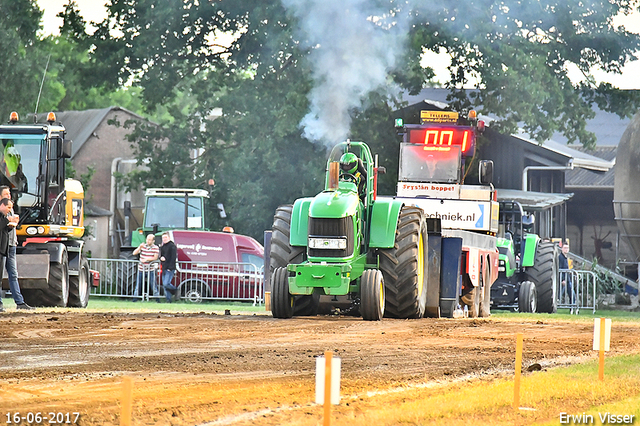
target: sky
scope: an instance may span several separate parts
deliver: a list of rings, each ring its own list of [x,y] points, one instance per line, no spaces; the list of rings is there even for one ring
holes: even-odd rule
[[[621,75],[605,73],[601,71],[592,72],[598,82],[608,82],[622,89],[640,89],[640,60],[628,63],[624,68]],[[45,34],[55,34],[63,21],[55,16],[64,9],[64,5],[70,0],[37,0],[39,7],[44,11],[43,24]],[[94,21],[98,22],[107,16],[104,6],[105,1],[97,0],[75,0],[84,19],[88,22]],[[437,80],[444,81],[448,75],[446,68],[448,61],[447,56],[430,53],[422,61],[435,69]],[[636,33],[640,33],[640,13],[636,12],[628,17],[617,17],[614,24],[626,26],[627,30]],[[581,80],[581,75],[577,70],[568,70],[573,82]]]

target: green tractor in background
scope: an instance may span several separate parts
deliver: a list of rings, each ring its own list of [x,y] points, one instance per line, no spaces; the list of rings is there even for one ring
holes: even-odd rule
[[[516,309],[520,312],[529,313],[541,312],[546,313],[553,313],[557,312],[556,284],[558,273],[558,252],[554,243],[541,240],[540,236],[528,232],[534,227],[534,215],[525,213],[520,203],[514,201],[500,202],[499,215],[500,236],[497,242],[499,254],[499,275],[497,280],[491,288],[491,304],[494,309]]]
[[[325,189],[315,197],[298,199],[293,205],[280,206],[275,213],[272,230],[270,263],[271,275],[271,310],[274,318],[289,318],[295,315],[317,315],[321,295],[326,295],[347,300],[365,320],[379,320],[384,316],[399,318],[419,318],[424,315],[427,295],[427,228],[425,216],[420,208],[404,206],[399,200],[376,198],[377,173],[385,171],[376,165],[369,148],[364,142],[346,142],[334,146],[327,163]]]

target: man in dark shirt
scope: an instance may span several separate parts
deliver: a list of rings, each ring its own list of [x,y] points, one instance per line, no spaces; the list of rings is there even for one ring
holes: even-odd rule
[[[18,243],[16,233],[16,227],[19,221],[19,216],[15,215],[12,208],[7,216],[9,223],[9,246],[7,255],[4,261],[4,268],[6,267],[11,294],[16,304],[16,309],[31,310],[36,309],[25,303],[19,284],[16,257],[16,248]],[[4,198],[11,199],[11,192],[9,187],[4,185],[0,187],[0,199]],[[0,270],[3,266],[0,262]]]
[[[177,249],[175,243],[171,241],[169,233],[165,232],[162,236],[162,244],[160,250],[160,257],[162,269],[162,282],[165,292],[165,297],[168,303],[172,303],[172,294],[177,296],[178,288],[171,283],[176,271],[176,267]]]
[[[9,244],[9,237],[10,229],[9,220],[7,217],[11,210],[12,210],[13,204],[11,200],[7,198],[0,199],[0,258],[1,260],[0,265],[2,265],[8,254]],[[0,312],[5,312],[1,297],[0,300]],[[0,282],[2,281],[3,269],[0,269]]]
[[[568,260],[569,246],[568,242],[563,242],[565,243],[561,243],[561,252],[559,255],[559,262],[558,266],[561,271],[560,274],[561,285],[560,288],[560,299],[561,303],[566,303],[573,304],[573,295],[572,282],[569,270],[570,266]]]

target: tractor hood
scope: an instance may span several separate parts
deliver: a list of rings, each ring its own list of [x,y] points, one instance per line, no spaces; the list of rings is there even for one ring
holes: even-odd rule
[[[497,242],[496,243],[498,248],[503,248],[509,251],[514,252],[514,245],[513,241],[509,238],[497,238]]]
[[[355,215],[360,204],[360,200],[355,190],[355,185],[351,185],[347,188],[343,188],[341,182],[341,187],[336,190],[325,191],[317,195],[311,202],[309,213],[309,217],[320,218],[340,218]]]

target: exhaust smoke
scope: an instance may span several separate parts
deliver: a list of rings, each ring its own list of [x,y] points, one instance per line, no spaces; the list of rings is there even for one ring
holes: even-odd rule
[[[346,139],[349,135],[352,111],[361,107],[366,95],[372,91],[391,86],[387,75],[396,65],[397,59],[403,51],[408,32],[407,19],[397,10],[385,9],[370,0],[282,0],[283,5],[299,20],[298,34],[302,48],[310,49],[309,58],[312,64],[312,77],[315,85],[309,94],[310,110],[300,123],[304,137],[311,141],[319,141],[330,147]]]

